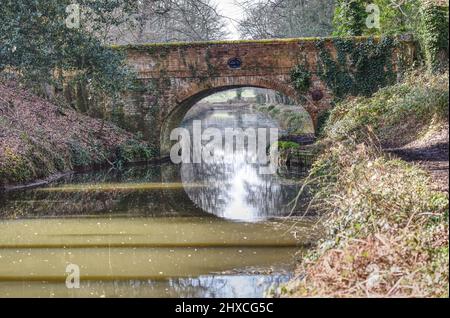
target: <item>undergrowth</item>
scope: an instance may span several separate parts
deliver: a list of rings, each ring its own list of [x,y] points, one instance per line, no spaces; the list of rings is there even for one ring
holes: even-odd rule
[[[323,130],[327,138],[333,140],[340,140],[353,139],[357,142],[364,141],[367,131],[366,127],[371,127],[382,144],[395,144],[399,145],[407,143],[416,137],[418,133],[432,123],[447,120],[449,113],[449,106],[448,73],[436,75],[421,74],[417,72],[406,76],[405,80],[401,83],[381,89],[370,98],[364,97],[349,99],[338,104],[333,110]]]
[[[146,161],[155,157],[154,151],[145,143],[141,141],[135,136],[110,123],[88,117],[69,109],[63,109],[23,89],[13,82],[0,83],[0,189],[5,186],[17,184],[21,184],[48,177],[54,174],[76,170],[82,170],[105,166],[120,168],[126,163]]]
[[[448,193],[432,191],[428,174],[416,166],[392,157],[383,152],[382,144],[405,143],[415,136],[417,138],[424,127],[448,120],[448,75],[422,75],[412,74],[404,82],[381,90],[371,98],[359,98],[343,102],[334,109],[325,127],[321,151],[302,190],[308,191],[312,199],[309,208],[319,214],[318,230],[323,231],[323,236],[316,247],[305,253],[298,268],[298,277],[282,289],[284,296],[322,297],[449,297],[448,212],[449,208]],[[406,137],[397,133],[414,128]]]

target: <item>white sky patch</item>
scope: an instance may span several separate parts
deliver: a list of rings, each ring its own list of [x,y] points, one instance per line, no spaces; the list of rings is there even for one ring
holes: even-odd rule
[[[244,14],[241,8],[236,4],[236,0],[217,0],[218,8],[219,13],[228,18],[227,20],[228,24],[229,33],[229,38],[235,40],[241,38],[237,28],[239,19],[240,20],[243,18]]]

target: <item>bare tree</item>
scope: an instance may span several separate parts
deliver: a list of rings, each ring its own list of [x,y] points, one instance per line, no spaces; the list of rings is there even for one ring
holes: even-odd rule
[[[281,38],[309,36],[326,36],[332,34],[332,21],[334,10],[334,0],[240,0],[239,3],[246,15],[244,19],[239,23],[239,30],[243,38],[259,39],[264,38]]]
[[[128,21],[113,31],[111,41],[118,43],[172,42],[179,41],[202,41],[222,39],[227,36],[226,23],[223,17],[218,13],[216,4],[214,0],[140,0],[139,5],[139,10]]]

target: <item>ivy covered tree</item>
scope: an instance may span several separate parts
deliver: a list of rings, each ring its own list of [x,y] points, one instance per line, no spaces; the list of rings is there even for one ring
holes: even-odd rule
[[[426,64],[430,72],[438,72],[448,70],[449,60],[449,11],[448,4],[445,6],[437,5],[430,1],[425,1],[421,7],[420,13],[421,19],[420,21],[419,36],[424,54]]]
[[[423,0],[372,0],[378,6],[380,17],[379,19],[380,23],[380,29],[374,30],[376,33],[389,34],[393,34],[414,33],[418,28],[420,21],[420,7]]]
[[[369,2],[362,0],[337,0],[334,19],[335,35],[341,36],[350,35],[390,35],[413,34],[420,44],[422,54],[426,65],[431,72],[441,71],[448,68],[448,56],[449,39],[448,32],[449,20],[448,1],[420,0],[370,0],[371,3],[377,6],[378,24],[375,28],[369,28],[366,22],[371,12],[366,9]]]
[[[237,0],[246,16],[239,23],[239,30],[243,38],[255,39],[272,38],[307,37],[328,36],[333,32],[332,20],[334,9],[334,0]]]
[[[93,88],[102,92],[111,93],[119,91],[122,85],[127,82],[130,73],[126,67],[120,54],[108,47],[103,45],[102,37],[110,26],[122,23],[129,13],[133,12],[134,6],[133,1],[83,0],[78,0],[78,6],[73,6],[73,2],[69,0],[45,0],[23,1],[8,0],[1,3],[0,11],[0,71],[13,73],[32,83],[50,83],[58,87],[64,75],[70,75],[88,84]]]

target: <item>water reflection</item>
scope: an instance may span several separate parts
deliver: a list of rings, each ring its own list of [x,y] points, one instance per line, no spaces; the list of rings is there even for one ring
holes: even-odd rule
[[[180,180],[178,167],[169,164],[128,168],[124,171],[110,170],[105,170],[92,173],[78,174],[67,177],[46,187],[11,193],[0,194],[0,218],[21,218],[99,216],[130,216],[134,217],[145,216],[161,217],[166,216],[205,216],[204,212],[193,204],[185,192],[184,187]],[[201,187],[200,183],[186,186]]]
[[[288,182],[277,175],[260,174],[260,167],[268,164],[266,163],[255,164],[254,158],[258,155],[253,148],[245,144],[235,144],[235,152],[217,151],[213,162],[191,163],[183,163],[181,169],[181,179],[185,187],[186,192],[194,203],[202,209],[217,216],[233,220],[256,221],[269,218],[290,215],[292,207],[288,206],[298,192],[299,188],[298,184]],[[194,118],[190,117],[181,125],[190,130],[192,137],[194,121],[201,120],[203,130],[210,128],[219,128],[222,132],[222,144],[225,144],[225,128],[242,128],[236,131],[241,140],[245,137],[245,129],[250,128],[258,129],[263,128],[269,133],[269,128],[279,128],[278,124],[266,114],[258,112],[245,108],[227,109],[219,107],[199,114]],[[204,184],[204,187],[198,188],[189,187],[190,184]]]
[[[297,253],[300,247],[311,239],[308,229],[309,223],[271,221],[258,223],[232,222],[218,218],[185,217],[97,218],[34,219],[0,220],[0,297],[147,297],[260,297],[272,284],[282,281],[292,271]],[[80,268],[81,289],[77,290],[68,290],[65,285],[67,264],[77,264]],[[292,234],[295,225],[296,235]]]
[[[46,282],[39,283],[35,282],[16,282],[0,283],[0,297],[94,297],[98,298],[109,297],[146,298],[156,297],[185,298],[257,298],[264,297],[272,290],[287,282],[292,276],[286,273],[277,275],[212,275],[202,276],[195,278],[176,278],[156,281],[154,280],[92,281],[81,282],[80,289],[68,289],[61,284]]]
[[[45,187],[0,195],[0,297],[250,297],[261,297],[272,286],[287,280],[295,262],[296,253],[303,244],[309,244],[314,238],[310,230],[312,222],[271,218],[289,214],[291,209],[287,205],[297,193],[301,171],[285,171],[284,176],[259,174],[258,165],[248,164],[246,159],[254,154],[237,151],[232,157],[206,164],[176,166],[167,164],[129,168],[123,171],[105,170],[93,173],[73,175]],[[226,111],[220,109],[203,113],[200,117],[206,127],[276,127],[276,123],[266,116],[245,110]],[[67,264],[78,264],[81,269],[82,283],[80,290],[68,290],[64,284]],[[240,220],[251,222],[234,222]]]

